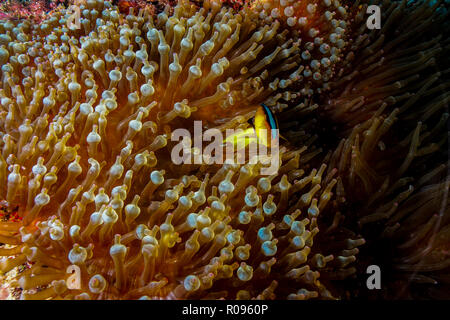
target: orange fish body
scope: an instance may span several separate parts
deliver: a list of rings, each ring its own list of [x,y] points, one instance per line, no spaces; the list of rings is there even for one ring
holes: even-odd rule
[[[264,104],[262,104],[257,107],[255,114],[253,118],[249,120],[249,124],[253,127],[247,129],[242,132],[236,133],[228,137],[224,141],[224,143],[229,142],[240,147],[246,147],[250,142],[255,140],[250,137],[253,133],[254,136],[256,134],[256,141],[261,144],[267,147],[270,147],[274,141],[280,137],[278,128],[278,124],[277,120],[271,110]]]
[[[252,123],[255,129],[255,131],[257,135],[260,142],[261,143],[266,146],[270,146],[271,136],[271,129],[276,129],[276,127],[272,128],[267,116],[266,112],[263,106],[259,106],[256,111],[255,116],[253,119]]]

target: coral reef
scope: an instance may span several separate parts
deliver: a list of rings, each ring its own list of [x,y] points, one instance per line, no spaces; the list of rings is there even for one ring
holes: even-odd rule
[[[445,37],[449,12],[439,7],[444,1],[375,1],[383,10],[383,29],[368,31],[365,24],[367,1],[355,1],[348,6],[342,1],[255,0],[238,10],[217,0],[205,0],[200,7],[186,0],[160,11],[146,7],[138,13],[132,6],[127,16],[109,1],[87,0],[81,6],[81,29],[68,28],[69,11],[59,6],[38,25],[24,19],[0,22],[0,193],[3,220],[0,224],[0,272],[6,275],[15,270],[12,286],[20,290],[21,299],[337,299],[364,295],[355,283],[365,283],[365,266],[379,263],[392,279],[380,293],[385,297],[415,297],[426,286],[429,297],[446,298],[449,282],[448,133],[449,41]],[[279,117],[281,129],[289,142],[282,145],[278,175],[260,176],[262,164],[172,164],[170,157],[173,146],[170,135],[177,128],[193,129],[194,120],[202,120],[204,128],[246,129],[257,105],[264,101]],[[73,267],[81,272],[79,288],[71,285]],[[200,151],[190,146],[193,157]]]
[[[17,20],[22,19],[27,19],[31,20],[35,22],[39,22],[43,20],[48,12],[54,9],[59,5],[63,5],[69,1],[61,0],[50,1],[46,0],[2,0],[0,3],[0,19],[13,19]]]

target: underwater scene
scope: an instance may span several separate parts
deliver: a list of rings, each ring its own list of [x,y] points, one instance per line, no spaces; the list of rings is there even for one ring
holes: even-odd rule
[[[449,112],[450,92],[450,0],[162,0],[4,0],[0,2],[0,300],[450,300]]]

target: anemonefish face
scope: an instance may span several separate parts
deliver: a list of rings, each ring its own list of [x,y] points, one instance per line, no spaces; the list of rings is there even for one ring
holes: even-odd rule
[[[257,108],[255,116],[253,119],[252,124],[258,137],[259,142],[263,144],[268,147],[270,146],[272,141],[278,138],[278,127],[277,122],[271,110],[266,105],[262,104]]]
[[[269,148],[269,147],[273,146],[273,141],[279,138],[277,121],[270,109],[265,105],[263,104],[258,106],[256,110],[255,116],[248,121],[252,126],[244,130],[231,135],[224,140],[224,143],[230,143],[239,149],[244,148],[250,143],[257,142]]]

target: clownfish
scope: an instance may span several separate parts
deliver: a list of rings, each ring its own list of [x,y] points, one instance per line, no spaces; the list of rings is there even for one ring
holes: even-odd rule
[[[278,122],[276,118],[269,107],[264,104],[260,104],[256,110],[255,116],[248,120],[248,123],[253,126],[240,133],[232,135],[223,141],[224,143],[229,142],[233,143],[238,146],[243,147],[247,146],[250,141],[255,140],[259,143],[263,144],[267,147],[270,147],[273,140],[281,138],[287,140],[279,134]],[[252,139],[249,135],[256,135],[256,139]]]
[[[258,106],[255,116],[247,122],[252,125],[255,131],[259,141],[261,143],[268,147],[272,144],[270,143],[272,140],[280,138],[278,122],[276,118],[269,107],[262,103],[262,104]],[[261,131],[261,129],[265,129],[267,131]]]

